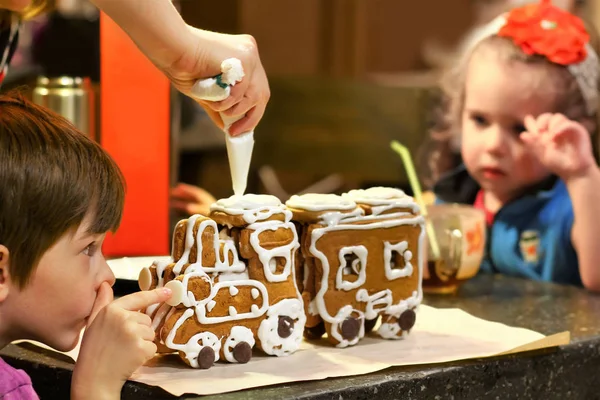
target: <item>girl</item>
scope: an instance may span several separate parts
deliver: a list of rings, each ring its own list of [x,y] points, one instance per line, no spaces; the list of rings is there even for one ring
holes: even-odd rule
[[[591,47],[589,34],[580,19],[552,5],[550,0],[543,0],[539,3],[515,9],[492,22],[470,48],[450,79],[453,85],[445,87],[448,97],[447,132],[434,132],[438,145],[430,157],[432,169],[438,180],[434,188],[438,201],[469,203],[485,211],[489,229],[487,248],[482,270],[532,279],[582,285],[591,290],[600,290],[600,247],[596,242],[600,234],[600,190],[593,188],[600,184],[600,171],[593,156],[590,135],[596,128],[599,69],[597,52]],[[443,170],[459,147],[463,165],[452,171]]]

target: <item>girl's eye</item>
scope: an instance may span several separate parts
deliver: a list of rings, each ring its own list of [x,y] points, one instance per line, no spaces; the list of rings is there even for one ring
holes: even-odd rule
[[[471,115],[471,119],[477,126],[481,127],[485,127],[489,124],[488,123],[487,119],[483,116],[479,114],[473,114]]]
[[[523,132],[527,130],[525,126],[522,124],[516,124],[515,126],[514,124],[513,130],[515,134],[519,135]]]

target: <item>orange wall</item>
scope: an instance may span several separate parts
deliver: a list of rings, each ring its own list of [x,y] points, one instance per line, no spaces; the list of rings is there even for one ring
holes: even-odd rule
[[[106,239],[104,249],[105,256],[161,255],[168,254],[170,242],[168,197],[169,183],[169,148],[170,120],[169,107],[169,80],[148,61],[124,32],[109,18],[103,13],[100,26],[101,74],[100,117],[101,121],[101,144],[114,158],[124,174],[127,184],[127,193],[122,224],[117,234]]]

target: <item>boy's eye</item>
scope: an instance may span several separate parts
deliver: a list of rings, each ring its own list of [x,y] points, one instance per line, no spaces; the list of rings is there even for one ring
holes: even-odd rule
[[[90,257],[95,253],[97,246],[95,242],[91,243],[81,252],[85,255]]]

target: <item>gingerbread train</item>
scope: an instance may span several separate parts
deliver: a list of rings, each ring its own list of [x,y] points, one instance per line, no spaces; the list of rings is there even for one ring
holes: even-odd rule
[[[158,351],[162,353],[177,353],[190,367],[207,369],[220,360],[235,363],[248,363],[256,346],[268,355],[287,356],[299,349],[303,336],[317,340],[326,333],[329,341],[339,347],[353,346],[382,319],[376,333],[387,340],[404,338],[415,323],[415,310],[422,298],[421,286],[424,244],[424,221],[414,200],[399,190],[387,187],[351,191],[341,196],[314,194],[294,196],[284,205],[274,196],[249,194],[220,200],[212,206],[209,217],[195,215],[178,223],[173,234],[172,262],[157,262],[141,271],[138,281],[142,290],[168,286],[174,293],[168,302],[151,306],[145,312],[151,317]]]

